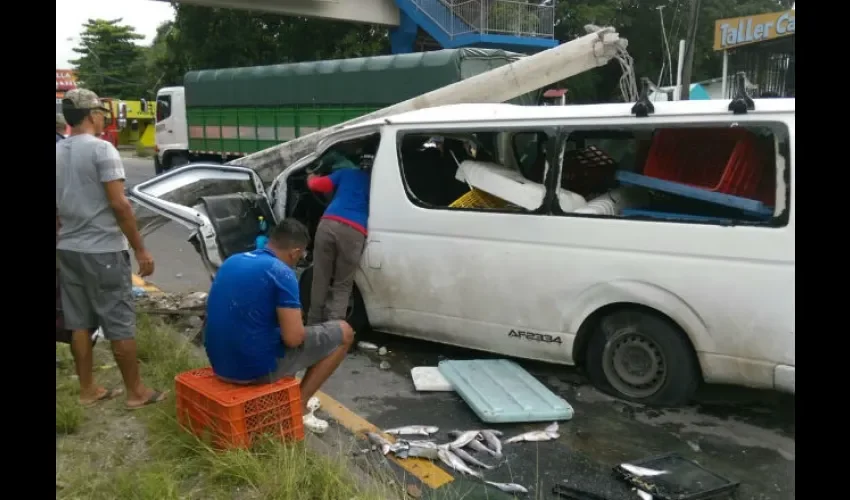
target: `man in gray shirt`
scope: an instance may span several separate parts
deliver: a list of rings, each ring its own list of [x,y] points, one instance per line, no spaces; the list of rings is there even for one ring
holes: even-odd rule
[[[57,258],[59,263],[60,291],[66,327],[73,331],[71,347],[80,384],[80,402],[86,406],[115,397],[123,391],[106,389],[95,384],[93,376],[91,330],[100,326],[106,339],[111,341],[113,353],[123,378],[127,393],[126,403],[127,409],[134,409],[163,400],[166,394],[143,385],[141,380],[134,337],[136,320],[132,287],[131,264],[127,244],[133,248],[142,278],[154,272],[154,260],[145,248],[130,204],[124,193],[125,172],[118,151],[109,143],[96,137],[102,133],[107,110],[94,92],[83,89],[76,89],[68,92],[62,102],[63,114],[72,131],[67,138],[56,143]]]

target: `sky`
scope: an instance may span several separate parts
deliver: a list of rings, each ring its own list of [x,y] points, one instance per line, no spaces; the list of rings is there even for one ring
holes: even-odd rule
[[[69,69],[73,66],[68,61],[79,57],[72,49],[79,44],[79,35],[82,30],[82,25],[89,19],[110,19],[123,18],[123,24],[135,27],[136,32],[145,36],[145,40],[140,40],[139,43],[150,44],[154,37],[158,26],[163,22],[174,18],[174,11],[169,3],[155,0],[58,0],[56,4],[56,69]]]

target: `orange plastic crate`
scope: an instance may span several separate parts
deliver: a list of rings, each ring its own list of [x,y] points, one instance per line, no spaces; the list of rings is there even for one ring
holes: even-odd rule
[[[271,384],[245,386],[226,383],[214,376],[211,367],[184,372],[175,377],[177,414],[179,423],[196,435],[209,434],[215,446],[220,448],[249,447],[257,435],[270,433],[283,439],[299,441],[304,439],[299,381],[294,378],[286,378]]]

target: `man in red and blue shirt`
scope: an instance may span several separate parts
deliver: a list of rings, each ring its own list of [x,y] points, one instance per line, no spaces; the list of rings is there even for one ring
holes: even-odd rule
[[[370,192],[370,171],[359,167],[337,153],[331,152],[329,160],[335,162],[336,169],[328,176],[311,175],[308,179],[308,188],[317,193],[333,194],[332,200],[325,211],[316,231],[313,255],[313,278],[307,324],[317,324],[332,320],[341,320],[345,319],[355,274],[366,242]]]

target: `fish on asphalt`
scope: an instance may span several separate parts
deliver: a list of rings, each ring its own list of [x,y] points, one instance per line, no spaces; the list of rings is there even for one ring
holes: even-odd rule
[[[477,467],[489,470],[496,468],[496,466],[490,465],[480,461],[473,456],[468,453],[462,448],[458,448],[451,451],[466,463],[477,466]]]
[[[649,477],[661,475],[665,474],[669,471],[651,469],[647,468],[626,463],[624,463],[619,466],[631,474],[636,476]]]
[[[497,459],[502,457],[501,453],[497,453],[493,450],[484,445],[479,439],[474,439],[466,446],[479,453],[485,453],[491,455]]]
[[[379,434],[372,432],[368,432],[367,436],[370,442],[371,442],[376,446],[380,448],[383,455],[387,455],[391,449],[392,445],[388,440]]]
[[[462,448],[468,445],[472,441],[477,439],[479,435],[479,430],[471,430],[469,431],[465,431],[459,434],[455,439],[455,440],[448,444],[449,448],[453,449]]]
[[[513,437],[506,440],[505,443],[532,442],[539,442],[552,440],[556,439],[560,436],[558,432],[558,425],[556,421],[548,426],[542,431],[531,431]]]
[[[414,447],[422,448],[437,449],[438,446],[437,443],[431,440],[405,440],[405,442],[409,444],[411,448]]]
[[[488,481],[483,481],[487,484],[507,493],[528,493],[528,489],[519,484],[513,483],[499,483]]]
[[[415,425],[410,425],[391,429],[383,430],[384,433],[392,435],[419,435],[428,436],[438,432],[439,428],[435,426]]]
[[[653,495],[645,491],[638,489],[635,490],[640,499],[643,500],[653,500]]]
[[[431,460],[437,460],[439,457],[438,453],[439,449],[435,447],[434,448],[413,446],[412,445],[405,451],[406,457],[399,457],[402,458],[425,458]]]
[[[462,473],[468,475],[478,478],[482,477],[480,473],[473,470],[466,465],[465,462],[450,450],[448,446],[441,446],[438,450],[438,457],[441,461],[452,469]]]
[[[487,445],[487,449],[492,450],[491,454],[492,454],[496,457],[502,457],[502,444],[496,434],[491,430],[482,430],[481,435],[486,443]]]

